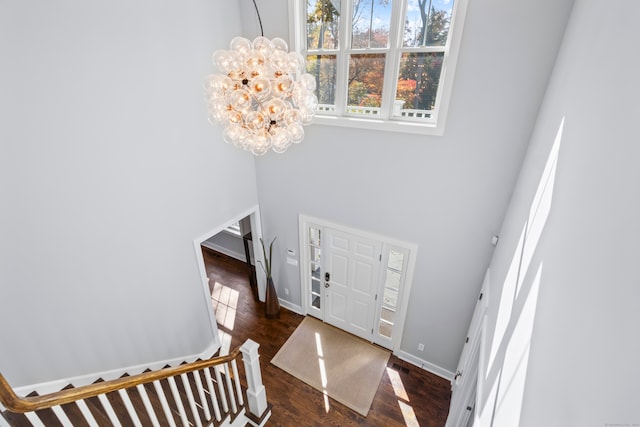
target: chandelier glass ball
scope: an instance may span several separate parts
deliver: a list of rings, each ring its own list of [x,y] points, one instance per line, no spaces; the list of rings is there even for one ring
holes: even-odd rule
[[[210,75],[206,78],[205,85],[209,121],[224,127],[223,139],[256,155],[263,155],[270,150],[283,154],[292,143],[300,143],[304,137],[303,125],[308,125],[312,122],[318,103],[315,93],[316,81],[314,77],[306,72],[305,58],[299,52],[288,52],[287,42],[277,37],[271,40],[259,35],[253,42],[243,37],[236,37],[230,41],[230,49],[216,51],[212,58],[213,63],[220,73]]]

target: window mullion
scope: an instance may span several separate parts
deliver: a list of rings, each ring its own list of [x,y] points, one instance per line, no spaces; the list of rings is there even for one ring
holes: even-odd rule
[[[347,90],[349,71],[349,55],[351,40],[352,0],[342,0],[341,5],[340,33],[339,44],[337,54],[336,100],[335,98],[336,109],[336,113],[340,116],[344,114],[346,110],[347,96]]]
[[[389,32],[389,51],[386,58],[385,65],[385,71],[383,83],[383,94],[381,106],[381,116],[385,119],[389,119],[393,118],[393,110],[396,92],[397,78],[399,67],[399,61],[400,49],[402,45],[402,39],[401,35],[404,27],[404,22],[402,18],[406,5],[406,1],[395,0],[392,5],[392,13]]]

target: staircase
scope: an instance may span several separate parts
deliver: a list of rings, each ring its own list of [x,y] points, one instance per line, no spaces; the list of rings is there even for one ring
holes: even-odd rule
[[[36,391],[20,398],[0,373],[0,427],[77,426],[85,427],[174,426],[218,427],[263,426],[271,415],[261,377],[257,342],[248,339],[243,345],[226,356],[212,358],[132,375],[124,374],[119,378],[107,381],[99,380],[85,386],[75,387],[71,384],[56,392],[40,395]],[[240,372],[236,361],[241,355],[243,363]]]

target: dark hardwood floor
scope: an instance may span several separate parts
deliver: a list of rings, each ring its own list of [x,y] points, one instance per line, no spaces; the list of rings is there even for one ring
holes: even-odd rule
[[[395,427],[439,427],[445,425],[450,399],[450,385],[448,381],[401,360],[392,355],[377,391],[368,416],[364,417],[329,398],[330,408],[326,410],[323,394],[272,365],[270,361],[304,317],[282,307],[279,319],[267,319],[264,315],[264,304],[254,300],[249,283],[247,264],[205,248],[203,252],[219,328],[231,349],[241,345],[248,337],[260,344],[260,357],[263,382],[266,388],[267,400],[272,406],[272,414],[268,426],[348,426],[357,425]]]

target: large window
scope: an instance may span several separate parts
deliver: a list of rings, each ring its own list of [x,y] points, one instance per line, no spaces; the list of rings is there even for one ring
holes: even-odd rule
[[[316,93],[319,101],[318,114],[320,122],[354,126],[392,129],[411,132],[442,133],[452,82],[466,0],[291,0],[295,21],[296,48],[307,58],[307,71],[316,78]]]

